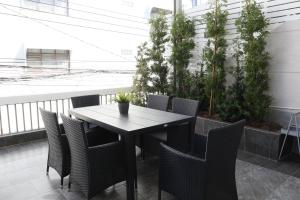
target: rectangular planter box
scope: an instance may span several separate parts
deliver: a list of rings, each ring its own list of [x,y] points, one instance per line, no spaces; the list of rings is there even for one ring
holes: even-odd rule
[[[256,154],[274,160],[278,160],[278,156],[280,147],[280,132],[275,132],[249,127],[245,127],[243,133],[241,140],[239,150],[245,151]],[[222,127],[229,124],[229,123],[219,121],[202,117],[197,117],[195,131],[197,134],[206,135],[208,134],[209,130],[216,128]]]

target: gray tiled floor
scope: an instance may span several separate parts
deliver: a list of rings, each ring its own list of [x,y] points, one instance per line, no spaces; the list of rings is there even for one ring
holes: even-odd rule
[[[65,179],[65,186],[60,190],[59,177],[54,170],[50,170],[49,176],[45,175],[47,152],[47,145],[46,141],[39,141],[2,149],[0,149],[0,199],[11,200],[37,200],[41,199],[54,200],[73,200],[84,199],[82,194],[78,192],[76,186],[72,188],[68,193],[67,186],[68,178]],[[289,162],[274,162],[252,155],[240,152],[236,170],[239,198],[241,200],[300,200],[300,165],[300,164]],[[157,170],[158,160],[154,158],[150,158],[145,161],[138,160],[138,190],[136,194],[138,200],[148,200],[157,199],[157,192],[158,168]],[[126,187],[124,183],[120,183],[114,187],[112,187],[94,197],[93,200],[101,199],[106,200],[117,200],[126,199]],[[163,199],[174,199],[171,195],[163,193]]]

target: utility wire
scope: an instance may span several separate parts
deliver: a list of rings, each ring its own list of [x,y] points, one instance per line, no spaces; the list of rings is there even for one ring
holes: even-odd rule
[[[76,61],[72,60],[71,61],[61,60],[51,60],[35,61],[27,60],[28,61],[27,62],[34,63],[52,62],[54,63],[57,62],[74,63],[95,63],[93,62],[98,63],[120,63],[127,62],[125,63],[134,62],[136,61],[103,61],[105,60],[101,61],[88,61],[80,60]],[[22,63],[26,62],[26,61],[26,60],[23,61],[0,61],[0,63]]]
[[[1,5],[17,8],[20,9],[33,11],[35,12],[44,13],[57,16],[70,18],[80,20],[86,21],[99,23],[104,24],[115,26],[127,28],[131,29],[135,29],[140,30],[147,31],[149,30],[137,27],[129,26],[118,24],[112,23],[96,20],[84,18],[71,16],[60,14],[58,14],[50,12],[42,11],[34,9],[18,6],[9,4],[1,3],[0,4]]]
[[[79,6],[93,9],[97,10],[106,11],[104,12],[109,12],[117,14],[126,16],[130,17],[139,18],[145,20],[147,20],[148,22],[149,18],[142,17],[140,16],[132,15],[124,13],[111,10],[101,8],[97,7],[94,7],[78,3],[75,3],[71,1],[71,2],[68,3],[71,4]],[[66,1],[58,0],[56,1],[64,2]]]
[[[78,60],[74,59],[76,60],[65,61],[67,60],[56,60],[54,61],[61,62],[136,62],[134,61],[125,61],[109,60]],[[28,60],[24,58],[0,58],[0,63],[1,62],[2,62],[1,60],[22,60],[20,61],[12,61],[15,62],[29,61],[32,62],[39,62],[41,61],[36,61]],[[6,61],[4,62],[8,62],[10,61]]]
[[[28,19],[40,21],[54,23],[64,25],[75,27],[83,28],[88,29],[97,30],[106,32],[110,32],[122,34],[134,36],[144,37],[148,37],[145,35],[132,33],[120,31],[117,31],[109,29],[95,28],[95,27],[79,25],[75,24],[60,22],[52,20],[41,19],[27,16],[22,15],[18,15],[14,14],[0,12],[1,15],[6,15],[15,17],[26,18]],[[9,9],[6,6],[2,5],[0,5],[7,9]]]
[[[72,59],[71,62],[75,61],[76,62],[136,62],[134,61],[125,61],[109,60],[80,60]],[[25,61],[28,59],[24,58],[1,58],[0,56],[0,60],[21,60]],[[56,60],[59,61],[66,61],[64,60]]]
[[[44,26],[45,26],[50,29],[60,33],[71,38],[79,41],[85,44],[93,47],[99,50],[110,54],[123,59],[127,61],[131,61],[127,59],[127,58],[115,53],[108,50],[102,48],[92,43],[86,41],[78,37],[53,27],[40,21],[37,19],[33,19],[21,13],[6,7],[7,6],[1,5],[3,7],[8,10],[9,10],[18,14],[20,14],[25,18],[29,19]]]
[[[124,20],[133,22],[138,23],[144,24],[148,24],[148,22],[143,22],[129,19],[119,18],[121,17],[116,17],[111,15],[103,14],[98,13],[84,10],[76,9],[68,7],[62,6],[46,3],[33,1],[34,0],[25,0],[27,1],[36,3],[44,5],[52,6],[66,9],[76,11],[78,12],[91,14],[101,16],[108,17],[120,20]]]

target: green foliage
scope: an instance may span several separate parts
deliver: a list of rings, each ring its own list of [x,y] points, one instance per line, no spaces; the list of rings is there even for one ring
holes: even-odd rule
[[[121,92],[119,92],[114,100],[119,103],[129,103],[131,101],[132,97],[133,96],[129,93]]]
[[[241,47],[240,40],[235,40],[234,47],[234,52],[233,57],[235,60],[236,65],[232,69],[231,74],[234,79],[234,83],[227,89],[225,101],[220,105],[219,114],[220,118],[224,121],[233,122],[235,122],[244,118],[245,111],[244,104],[244,93],[245,89],[244,82],[244,70],[242,66],[241,65],[241,57],[243,56],[243,52],[241,51]]]
[[[153,86],[152,88],[152,92],[157,92],[163,94],[167,93],[168,83],[167,78],[169,70],[168,67],[164,54],[166,49],[165,48],[166,43],[169,41],[168,34],[168,27],[166,17],[162,14],[160,14],[160,15],[150,20],[151,27],[150,34],[151,42],[152,44],[150,49],[149,50],[149,58],[151,61],[150,65],[152,78],[152,82]]]
[[[150,88],[149,84],[150,80],[150,75],[149,60],[148,53],[147,42],[145,42],[139,46],[136,58],[137,63],[136,67],[136,71],[133,82],[133,96],[132,103],[136,105],[145,106],[147,93],[149,92]]]
[[[213,115],[217,110],[224,97],[225,89],[224,83],[226,74],[225,73],[224,65],[226,58],[226,53],[227,43],[225,37],[226,33],[225,28],[227,21],[228,12],[225,10],[223,10],[225,0],[214,0],[214,6],[212,10],[203,16],[204,23],[206,24],[205,36],[208,40],[207,44],[203,51],[203,62],[206,69],[206,75],[205,92],[209,101],[209,116]]]
[[[203,69],[203,65],[201,65],[200,70],[189,73],[188,80],[189,84],[189,88],[188,92],[189,92],[188,98],[200,101],[202,106],[205,105],[207,105],[207,99],[205,93],[204,87],[205,83],[205,75]]]
[[[194,21],[189,19],[183,13],[179,13],[175,15],[171,30],[171,36],[170,38],[172,46],[171,55],[169,61],[173,67],[173,72],[171,76],[171,79],[173,83],[172,88],[172,94],[184,98],[189,96],[189,92],[187,87],[189,83],[189,72],[188,67],[191,57],[193,56],[191,52],[195,46],[194,38],[195,34],[195,28]]]
[[[269,88],[268,65],[269,55],[266,51],[266,40],[269,34],[267,30],[269,23],[268,19],[263,14],[260,6],[255,1],[251,0],[246,0],[246,4],[245,4],[240,17],[237,19],[236,23],[237,29],[243,42],[243,48],[245,60],[245,91],[244,96],[246,104],[247,116],[251,121],[256,121],[261,122],[269,111],[269,107],[271,103],[271,98],[266,93]]]

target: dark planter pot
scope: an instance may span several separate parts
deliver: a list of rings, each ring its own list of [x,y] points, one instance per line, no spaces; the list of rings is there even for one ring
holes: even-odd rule
[[[245,126],[243,134],[241,140],[239,149],[247,152],[254,153],[272,160],[277,160],[278,158],[282,138],[280,136],[280,132],[276,132],[259,129],[254,128]],[[202,117],[197,117],[195,132],[202,135],[207,135],[210,129],[222,127],[227,125],[231,123],[229,123]]]
[[[120,114],[128,114],[129,107],[129,103],[118,103],[119,110]]]

